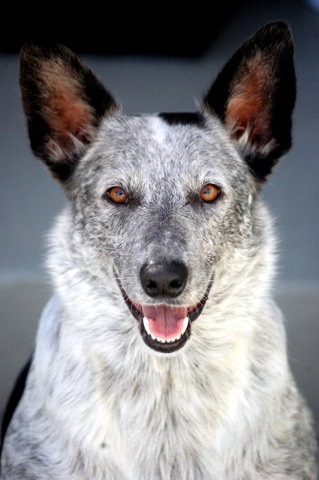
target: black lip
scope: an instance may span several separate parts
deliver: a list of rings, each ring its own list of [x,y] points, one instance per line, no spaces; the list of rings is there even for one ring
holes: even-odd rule
[[[207,301],[212,284],[211,280],[204,295],[200,302],[188,313],[189,322],[185,331],[178,340],[171,342],[165,342],[163,343],[152,338],[145,329],[143,322],[143,313],[130,299],[123,288],[118,278],[117,277],[118,284],[126,304],[135,319],[138,321],[142,338],[147,346],[160,353],[172,353],[182,348],[187,342],[191,335],[191,323],[197,319],[201,313]]]

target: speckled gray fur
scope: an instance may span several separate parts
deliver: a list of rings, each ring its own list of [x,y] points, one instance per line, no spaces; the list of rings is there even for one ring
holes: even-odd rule
[[[62,139],[43,137],[40,155],[60,180],[70,201],[55,223],[50,235],[48,265],[55,293],[43,312],[37,336],[35,351],[24,394],[7,431],[2,458],[1,480],[316,480],[315,456],[316,446],[311,414],[297,389],[289,369],[282,315],[272,299],[272,286],[275,269],[276,244],[272,220],[259,196],[262,183],[245,157],[258,148],[266,158],[274,142],[267,139],[267,146],[253,145],[249,135],[232,135],[225,119],[214,114],[214,105],[203,104],[196,122],[169,121],[165,115],[124,115],[109,95],[104,115],[94,117],[84,108],[83,118],[90,118],[84,136],[71,132],[74,143],[70,155],[70,145]],[[123,292],[138,305],[197,305],[212,284],[202,314],[191,325],[190,337],[183,347],[171,353],[159,353],[143,342],[140,326],[123,299]],[[167,262],[178,260],[187,266],[187,283],[179,296],[165,299],[151,298],[140,283],[140,270],[150,260]],[[118,184],[129,194],[129,202],[119,205],[106,200],[105,191]],[[204,203],[198,196],[204,184],[217,184],[222,193],[214,203]],[[43,69],[50,62],[61,70],[61,65],[50,51],[43,61]],[[74,88],[73,77],[61,87]],[[31,125],[33,118],[28,105],[26,111]],[[59,172],[59,161],[63,167],[63,179]],[[66,161],[77,163],[65,169]],[[28,85],[22,82],[25,97]],[[83,94],[81,102],[86,103],[88,96]]]

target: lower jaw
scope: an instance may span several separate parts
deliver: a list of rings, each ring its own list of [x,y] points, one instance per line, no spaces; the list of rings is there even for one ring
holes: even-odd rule
[[[185,331],[178,340],[170,341],[162,341],[152,338],[152,336],[147,333],[143,325],[143,321],[139,321],[141,335],[146,345],[152,349],[160,353],[172,353],[177,351],[185,345],[189,339],[191,335],[191,322],[189,319],[188,325]]]
[[[118,283],[124,299],[133,317],[138,321],[140,330],[141,336],[146,345],[153,350],[160,353],[166,354],[175,352],[181,349],[187,343],[191,336],[191,330],[192,324],[200,315],[206,303],[212,285],[212,281],[210,282],[204,295],[200,302],[194,306],[188,309],[188,324],[186,329],[179,338],[173,341],[153,338],[146,330],[144,326],[142,308],[130,300],[118,279]]]

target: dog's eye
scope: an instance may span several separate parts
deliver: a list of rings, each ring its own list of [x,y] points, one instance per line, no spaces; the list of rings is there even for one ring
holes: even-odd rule
[[[213,184],[209,183],[204,185],[201,189],[199,193],[199,197],[202,202],[209,203],[213,202],[219,197],[221,193],[221,189],[217,186]]]
[[[104,197],[114,203],[119,204],[124,204],[128,203],[128,198],[129,198],[128,194],[123,187],[119,186],[115,186],[110,188],[105,192]]]

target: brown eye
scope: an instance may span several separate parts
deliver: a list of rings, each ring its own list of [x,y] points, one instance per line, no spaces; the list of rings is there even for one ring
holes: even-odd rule
[[[104,196],[112,202],[118,204],[123,204],[128,203],[128,195],[124,188],[120,186],[115,186],[110,188],[106,191],[106,192]]]
[[[221,192],[221,189],[217,186],[213,184],[209,183],[205,185],[204,185],[200,191],[199,196],[201,201],[206,203],[210,203],[215,201],[219,196]]]

